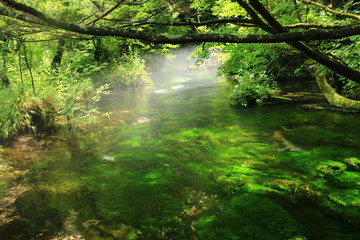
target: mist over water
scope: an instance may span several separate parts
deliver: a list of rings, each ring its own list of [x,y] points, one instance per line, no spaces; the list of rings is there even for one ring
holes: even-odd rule
[[[29,188],[16,201],[18,220],[1,228],[1,235],[10,238],[17,235],[19,239],[142,239],[184,239],[301,240],[311,239],[333,240],[344,239],[357,240],[360,233],[359,194],[359,174],[356,163],[359,156],[360,122],[357,115],[305,109],[300,104],[243,108],[234,108],[229,105],[229,86],[225,79],[217,76],[214,60],[199,67],[193,66],[194,60],[187,61],[192,49],[174,50],[177,57],[172,61],[156,56],[151,61],[151,71],[154,84],[144,89],[132,90],[106,96],[98,105],[99,111],[112,113],[103,122],[71,137],[58,135],[48,140],[49,147],[38,156],[39,160],[27,167],[30,173],[21,182]]]

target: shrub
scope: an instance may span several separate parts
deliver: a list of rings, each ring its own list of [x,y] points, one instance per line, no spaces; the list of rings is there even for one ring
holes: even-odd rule
[[[268,76],[264,74],[257,75],[251,74],[248,72],[244,72],[243,75],[238,75],[234,78],[237,83],[234,88],[231,99],[235,105],[238,104],[245,106],[252,105],[258,103],[258,105],[270,97],[270,91],[276,89],[276,84],[274,80]]]
[[[117,63],[110,69],[112,73],[107,77],[106,83],[111,87],[115,87],[124,86],[129,87],[140,86],[145,84],[150,83],[150,79],[148,71],[146,69],[145,61],[136,53],[131,52],[127,55],[125,55],[119,59],[118,63]]]

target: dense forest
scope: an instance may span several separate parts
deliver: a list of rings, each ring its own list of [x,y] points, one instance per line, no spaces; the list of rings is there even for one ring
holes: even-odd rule
[[[83,0],[0,0],[0,239],[81,240],[149,239],[208,240],[358,240],[360,233],[360,120],[360,0]]]

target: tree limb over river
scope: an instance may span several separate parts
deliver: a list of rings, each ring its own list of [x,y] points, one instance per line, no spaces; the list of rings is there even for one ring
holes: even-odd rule
[[[140,29],[130,29],[125,27],[103,26],[98,27],[86,25],[81,25],[56,19],[48,16],[47,14],[25,4],[11,0],[1,0],[0,2],[13,10],[0,8],[0,14],[23,21],[38,23],[71,32],[96,36],[112,36],[132,39],[136,39],[162,45],[166,43],[173,44],[210,42],[233,43],[274,43],[285,42],[302,52],[309,57],[339,74],[356,82],[360,82],[360,71],[352,68],[308,46],[305,42],[317,40],[339,39],[360,34],[360,23],[356,22],[352,25],[341,26],[337,29],[328,30],[314,29],[302,31],[290,32],[274,18],[272,14],[267,10],[263,4],[256,0],[248,1],[238,0],[237,3],[244,9],[250,17],[250,19],[241,17],[230,19],[218,19],[201,23],[195,23],[190,21],[187,23],[174,23],[168,22],[158,23],[145,21],[140,25],[155,25],[188,26],[210,26],[218,24],[241,24],[245,23],[254,25],[271,34],[248,34],[218,33],[211,32],[207,33],[188,33],[182,34],[156,33]],[[110,11],[113,11],[122,4],[117,3]],[[20,11],[31,16],[27,17],[15,11]],[[94,24],[104,19],[98,18]],[[352,19],[357,15],[351,14]],[[134,22],[134,26],[139,25]],[[131,28],[131,24],[127,25]]]
[[[30,14],[40,19],[44,24],[71,32],[96,36],[111,36],[142,40],[157,44],[174,44],[193,43],[212,42],[235,43],[275,43],[297,41],[310,41],[315,40],[338,39],[360,34],[360,25],[348,26],[333,30],[310,30],[299,32],[292,32],[273,34],[253,34],[245,35],[223,34],[186,34],[178,36],[176,35],[172,36],[163,34],[157,34],[133,30],[111,27],[96,27],[85,25],[79,25],[61,21],[48,17],[32,8],[18,7],[17,9]],[[6,9],[0,8],[0,14],[20,20],[29,22],[40,23],[35,20],[26,19],[26,16],[6,11]],[[169,25],[176,25],[176,23],[173,24],[169,23]]]
[[[345,13],[329,9],[321,4],[310,1],[299,1],[307,7],[315,7],[332,14],[337,18],[350,19],[351,22],[329,24],[322,24],[302,22],[302,17],[298,15],[299,22],[289,26],[281,24],[277,19],[276,14],[270,12],[270,5],[263,3],[258,0],[239,0],[226,3],[234,8],[239,15],[222,17],[208,17],[202,22],[199,17],[210,13],[210,7],[203,3],[205,11],[193,13],[189,6],[181,1],[177,2],[183,9],[175,11],[174,6],[166,2],[167,6],[160,8],[154,7],[155,13],[151,16],[140,19],[130,18],[126,19],[104,18],[124,6],[141,6],[148,2],[119,1],[87,24],[79,24],[78,22],[61,18],[50,17],[49,12],[37,10],[29,3],[23,3],[12,0],[0,0],[6,8],[0,8],[1,15],[32,24],[41,25],[74,33],[96,36],[109,36],[139,40],[156,44],[212,43],[286,43],[301,52],[308,57],[347,79],[360,83],[360,71],[335,57],[318,48],[316,41],[342,39],[354,36],[360,35],[360,16],[354,13]],[[164,11],[176,16],[182,14],[181,20],[175,17],[162,21],[150,19]],[[235,31],[221,31],[223,25],[230,26],[238,26]],[[243,34],[242,28],[246,29],[251,28],[256,30]],[[165,30],[163,26],[170,26],[174,30],[170,32]],[[66,16],[68,7],[64,7],[66,11],[61,13],[60,16]],[[290,29],[301,29],[302,26],[303,30],[290,31]],[[299,4],[294,1],[296,10]],[[63,5],[71,6],[69,1]],[[193,30],[184,30],[184,27],[188,29],[193,27]],[[100,22],[101,26],[94,26]],[[203,26],[207,30],[200,30]],[[47,28],[43,31],[52,31]]]
[[[96,27],[85,25],[80,25],[66,22],[54,19],[35,9],[26,5],[10,0],[0,0],[5,5],[33,16],[37,18],[47,25],[68,31],[97,36],[112,36],[143,40],[159,44],[175,44],[201,42],[215,42],[238,43],[273,43],[297,41],[326,40],[324,39],[337,39],[360,34],[360,23],[352,26],[339,27],[339,29],[331,30],[311,30],[299,32],[289,32],[285,33],[252,35],[218,34],[186,34],[178,36],[168,36],[164,34],[156,34],[147,32],[125,29],[118,27]],[[173,26],[196,25],[194,26],[208,25],[216,23],[242,23],[241,19],[223,19],[216,21],[211,21],[204,23],[163,23],[157,23],[145,22],[142,24],[150,24],[161,25],[165,24]],[[36,20],[31,20],[20,14],[9,11],[3,8],[0,8],[0,14],[6,16],[14,18],[23,21],[38,23]],[[252,23],[249,19],[246,23]]]

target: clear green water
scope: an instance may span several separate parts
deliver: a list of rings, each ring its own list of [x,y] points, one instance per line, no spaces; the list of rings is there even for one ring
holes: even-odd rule
[[[30,171],[21,181],[30,188],[15,201],[18,217],[16,224],[2,224],[1,234],[8,239],[52,239],[56,236],[81,236],[86,239],[195,239],[288,240],[292,239],[325,240],[360,240],[360,159],[360,115],[307,109],[299,105],[280,105],[244,108],[235,108],[228,105],[228,85],[212,71],[185,69],[181,57],[174,62],[154,63],[157,70],[153,72],[154,88],[139,90],[108,96],[99,104],[99,111],[113,113],[103,123],[71,137],[55,136],[49,141],[51,146],[37,161],[27,167]]]

